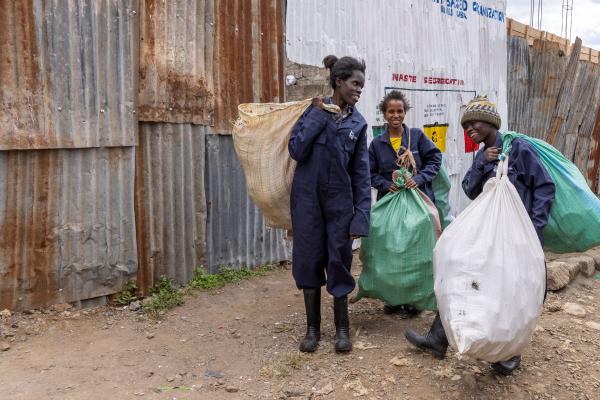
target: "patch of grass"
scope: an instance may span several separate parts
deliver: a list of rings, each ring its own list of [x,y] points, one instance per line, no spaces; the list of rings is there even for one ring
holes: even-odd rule
[[[289,377],[291,374],[290,370],[284,366],[279,364],[274,364],[276,365],[271,365],[265,366],[260,369],[260,376],[267,379],[276,377],[283,378]]]
[[[287,353],[284,357],[283,364],[293,369],[300,370],[306,364],[309,359],[307,355],[299,352],[297,353]]]
[[[171,279],[167,277],[162,277],[151,291],[151,295],[147,301],[143,305],[143,309],[151,316],[158,317],[161,311],[171,309],[184,303],[183,294],[175,285]]]
[[[135,281],[129,281],[118,295],[115,300],[115,304],[121,306],[128,305],[137,299],[137,286]]]
[[[237,283],[245,279],[263,276],[268,272],[275,268],[271,265],[264,265],[256,269],[242,268],[238,270],[228,267],[221,267],[218,274],[210,274],[202,267],[196,268],[194,277],[188,284],[188,289],[214,289],[219,288],[231,283]]]
[[[260,369],[260,375],[264,378],[286,378],[290,376],[294,370],[301,370],[310,359],[308,355],[298,352],[296,353],[286,353],[280,361],[264,366]]]

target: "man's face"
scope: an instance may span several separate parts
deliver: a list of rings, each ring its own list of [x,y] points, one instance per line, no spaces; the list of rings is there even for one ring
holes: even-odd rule
[[[495,134],[496,128],[492,125],[486,122],[476,120],[467,122],[463,127],[471,140],[477,144],[479,144],[487,140],[491,134]]]

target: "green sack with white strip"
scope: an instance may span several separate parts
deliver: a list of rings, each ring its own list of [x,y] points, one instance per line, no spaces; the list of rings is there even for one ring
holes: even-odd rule
[[[520,133],[508,131],[502,134],[503,142],[503,154],[510,155],[512,141],[517,138],[524,140],[530,144],[539,157],[554,182],[556,191],[548,222],[543,231],[544,239],[544,248],[556,253],[582,252],[600,244],[600,200],[590,189],[584,177],[576,166],[555,148],[544,141]]]

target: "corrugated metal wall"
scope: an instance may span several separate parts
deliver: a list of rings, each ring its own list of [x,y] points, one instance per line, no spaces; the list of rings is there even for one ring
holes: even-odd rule
[[[140,266],[138,274],[138,286],[145,289],[152,287],[157,278],[163,275],[172,277],[176,282],[183,284],[192,279],[195,267],[206,265],[206,210],[205,177],[206,127],[188,124],[154,123],[140,123],[140,145],[137,150],[136,159],[136,210],[138,243]]]
[[[214,1],[215,14],[215,47],[213,76],[215,87],[215,132],[230,134],[231,124],[237,116],[237,105],[246,102],[278,102],[284,100],[284,63],[285,57],[284,38],[285,0]]]
[[[282,231],[266,231],[263,218],[247,196],[242,174],[229,136],[218,137],[215,133],[229,134],[238,103],[246,101],[283,101],[283,48],[284,0],[216,1],[212,0],[174,1],[129,0],[61,1],[26,0],[17,2],[0,2],[0,228],[9,233],[0,240],[0,306],[20,309],[91,298],[118,292],[127,279],[137,275],[140,288],[146,293],[160,275],[168,275],[181,284],[191,279],[195,268],[202,265],[215,272],[220,265],[255,265],[290,258]]]
[[[289,244],[285,239],[285,231],[266,228],[264,217],[250,199],[247,193],[245,179],[241,166],[236,157],[231,136],[213,135],[207,135],[207,154],[206,175],[208,219],[207,230],[208,262],[211,272],[215,272],[220,266],[227,266],[254,265],[290,259],[291,255]]]
[[[135,112],[137,75],[138,18],[135,14],[138,0],[59,1],[23,0],[0,2],[0,111],[0,150],[59,148],[74,148],[135,145],[137,124]]]
[[[547,40],[535,39],[530,47],[526,38],[508,36],[508,69],[509,129],[525,133],[548,141],[575,163],[587,178],[590,185],[598,194],[599,164],[599,150],[600,127],[596,122],[600,115],[600,64],[580,60],[581,42],[577,42],[571,48],[571,54],[565,54],[558,42]]]
[[[137,130],[136,106],[138,45],[137,0],[61,1],[23,0],[0,2],[0,163],[0,228],[3,233],[0,242],[0,308],[26,309],[61,302],[71,302],[107,295],[120,291],[124,283],[135,276],[138,268],[134,207],[135,149]]]
[[[133,201],[134,187],[134,149],[130,147],[65,150],[1,151],[0,156],[0,269],[0,307],[27,309],[54,303],[75,301],[118,292],[127,280],[135,276],[137,264]]]
[[[139,98],[140,106],[139,121],[149,121],[179,123],[212,124],[214,109],[214,87],[212,83],[214,33],[213,10],[212,1],[200,0],[157,1],[153,0],[141,0],[140,86]]]
[[[237,104],[255,101],[282,101],[284,96],[283,73],[284,50],[283,46],[284,0],[216,1],[212,0],[170,1],[141,0],[140,95],[140,121],[147,121],[212,125],[215,133],[230,134],[232,121],[237,117]]]
[[[136,206],[140,261],[139,286],[146,292],[160,275],[168,275],[181,284],[190,279],[195,268],[203,265],[213,273],[222,265],[254,265],[289,259],[281,231],[267,231],[262,217],[247,195],[243,176],[229,135],[219,139],[216,134],[231,134],[231,123],[237,114],[237,105],[242,102],[283,100],[283,15],[284,1],[251,0],[247,1],[180,0],[172,2],[141,0],[140,87],[140,136],[137,165]]]

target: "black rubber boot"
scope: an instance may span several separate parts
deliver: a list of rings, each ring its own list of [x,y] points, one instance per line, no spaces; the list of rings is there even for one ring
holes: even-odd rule
[[[438,313],[436,316],[430,329],[426,335],[422,335],[412,330],[408,330],[405,334],[406,339],[412,344],[418,348],[431,354],[438,359],[443,359],[446,354],[448,346],[448,341]]]
[[[321,292],[320,287],[316,289],[303,289],[307,323],[307,329],[306,334],[300,343],[299,348],[300,352],[313,352],[317,349],[320,339],[320,324],[321,320],[320,309]]]
[[[336,329],[335,351],[339,353],[342,352],[350,352],[352,349],[352,343],[350,339],[347,295],[339,298],[334,298],[334,318]]]
[[[516,356],[506,361],[496,362],[491,365],[495,372],[501,375],[508,376],[512,374],[514,370],[515,370],[520,366],[521,360],[521,356]]]

